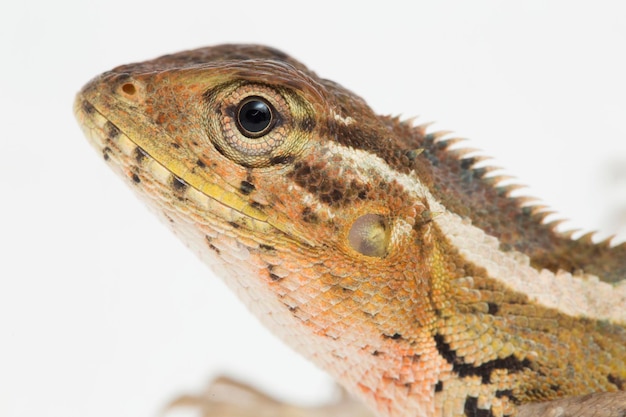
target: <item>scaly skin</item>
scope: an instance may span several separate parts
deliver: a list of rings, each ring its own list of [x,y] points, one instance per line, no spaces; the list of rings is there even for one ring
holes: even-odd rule
[[[259,46],[226,45],[178,53],[142,63],[118,67],[90,81],[76,97],[75,112],[87,136],[109,164],[194,252],[220,274],[255,314],[292,347],[332,374],[340,383],[383,416],[509,416],[517,405],[585,394],[626,389],[626,247],[592,243],[588,236],[575,241],[542,223],[541,209],[507,196],[509,191],[463,151],[450,148],[456,142],[394,118],[375,115],[362,99],[333,82],[322,79],[282,52]],[[249,99],[269,103],[272,119],[265,132],[249,133],[245,121],[259,121],[242,106]]]

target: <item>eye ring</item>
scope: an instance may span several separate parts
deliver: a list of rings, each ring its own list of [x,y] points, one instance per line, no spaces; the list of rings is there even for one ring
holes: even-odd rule
[[[258,138],[264,136],[272,130],[276,123],[275,108],[265,99],[258,96],[250,96],[241,101],[237,108],[235,117],[236,125],[241,134],[249,138]]]
[[[206,123],[208,137],[217,151],[237,164],[245,167],[260,168],[285,164],[301,152],[311,135],[311,130],[299,129],[301,119],[313,118],[314,113],[310,104],[301,97],[290,90],[267,85],[241,82],[233,82],[205,92],[208,108]],[[256,114],[259,109],[262,114]]]

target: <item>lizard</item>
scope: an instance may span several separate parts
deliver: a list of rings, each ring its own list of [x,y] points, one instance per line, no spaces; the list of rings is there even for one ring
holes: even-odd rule
[[[427,416],[513,416],[527,404],[604,392],[618,394],[626,389],[626,244],[593,243],[591,233],[576,239],[547,222],[545,208],[525,198],[511,196],[514,187],[502,185],[497,172],[444,132],[428,132],[428,125],[375,114],[362,98],[332,81],[320,77],[297,60],[274,48],[256,45],[220,45],[170,54],[149,61],[119,66],[92,79],[76,96],[73,108],[82,130],[103,159],[177,236],[232,288],[259,320],[294,349],[317,364],[382,417]]]

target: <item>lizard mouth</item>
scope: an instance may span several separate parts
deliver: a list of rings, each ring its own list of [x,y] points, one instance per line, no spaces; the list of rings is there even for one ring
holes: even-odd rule
[[[187,169],[170,156],[165,162],[161,162],[163,151],[152,152],[141,145],[101,112],[80,92],[74,101],[74,113],[85,135],[93,147],[100,152],[106,163],[119,175],[131,183],[142,198],[157,199],[161,206],[168,204],[185,213],[197,210],[214,225],[221,224],[226,228],[244,229],[253,233],[268,233],[273,230],[283,232],[285,236],[305,245],[311,245],[308,239],[293,230],[287,219],[269,215],[260,207],[208,179],[200,169],[196,172]],[[205,165],[203,169],[209,170]]]

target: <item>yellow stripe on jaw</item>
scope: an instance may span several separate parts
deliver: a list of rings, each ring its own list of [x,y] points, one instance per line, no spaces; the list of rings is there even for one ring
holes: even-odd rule
[[[128,138],[145,151],[148,155],[172,174],[179,178],[194,189],[229,208],[238,212],[254,220],[266,223],[272,226],[276,229],[295,239],[296,243],[303,243],[309,246],[314,246],[314,243],[305,235],[301,233],[293,227],[293,222],[280,213],[275,216],[270,217],[267,213],[255,207],[238,195],[223,188],[200,175],[188,169],[187,165],[180,159],[172,156],[172,150],[167,149],[165,150],[161,147],[154,146],[152,141],[135,140]]]
[[[256,208],[247,201],[236,194],[227,190],[212,182],[208,181],[202,176],[188,169],[185,163],[171,156],[171,151],[164,151],[160,148],[150,147],[150,142],[146,141],[146,145],[149,149],[139,144],[146,152],[150,156],[174,175],[181,179],[191,187],[212,199],[254,220],[268,224],[294,239],[296,244],[301,243],[310,246],[315,246],[315,243],[293,226],[293,221],[289,219],[281,213],[278,213],[274,216],[270,216],[262,210]]]

